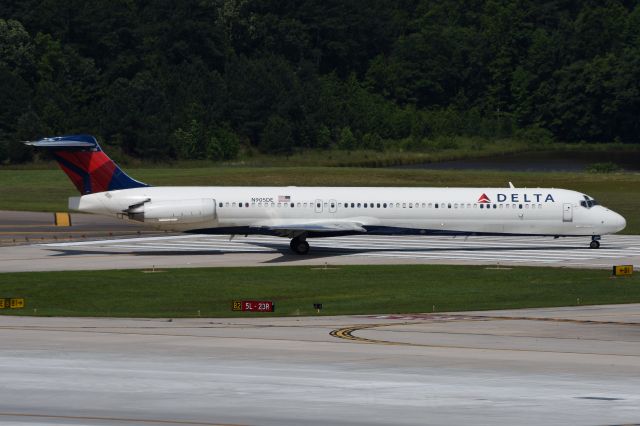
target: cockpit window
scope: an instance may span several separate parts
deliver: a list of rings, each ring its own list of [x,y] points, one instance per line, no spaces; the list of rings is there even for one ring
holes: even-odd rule
[[[583,195],[584,201],[581,201],[580,204],[581,206],[586,208],[590,208],[599,204],[596,200],[586,195]]]

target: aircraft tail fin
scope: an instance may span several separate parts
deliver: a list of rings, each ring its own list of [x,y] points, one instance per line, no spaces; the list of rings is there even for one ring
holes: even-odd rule
[[[130,177],[123,171],[103,152],[95,138],[89,135],[69,135],[45,138],[37,141],[25,142],[25,144],[50,150],[62,169],[71,180],[82,195],[112,190],[125,189],[150,186]]]

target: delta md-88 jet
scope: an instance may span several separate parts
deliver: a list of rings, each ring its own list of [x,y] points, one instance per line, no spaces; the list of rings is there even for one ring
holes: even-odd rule
[[[571,190],[548,188],[515,188],[510,182],[507,188],[426,188],[368,187],[154,187],[133,179],[121,170],[102,150],[94,137],[87,135],[73,135],[41,139],[26,144],[50,150],[60,166],[80,192],[82,196],[69,198],[69,209],[78,211],[116,217],[125,220],[136,221],[157,229],[202,234],[265,234],[291,238],[291,251],[305,255],[309,250],[308,238],[365,234],[388,235],[494,235],[560,236],[590,237],[590,248],[599,248],[601,235],[618,232],[627,225],[623,216],[600,205],[592,197]]]

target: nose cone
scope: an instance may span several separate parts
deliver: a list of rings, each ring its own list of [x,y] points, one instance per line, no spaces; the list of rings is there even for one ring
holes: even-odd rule
[[[612,229],[612,232],[618,232],[622,230],[626,227],[626,221],[624,217],[617,213],[612,211],[609,211],[609,216],[608,222],[609,222]]]

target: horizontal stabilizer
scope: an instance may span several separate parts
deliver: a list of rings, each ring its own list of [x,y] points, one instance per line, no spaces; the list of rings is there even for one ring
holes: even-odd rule
[[[81,148],[92,148],[98,146],[96,139],[92,136],[88,135],[72,135],[70,136],[63,136],[46,138],[35,141],[31,141],[23,142],[27,145],[43,148],[51,148],[55,149],[76,147]]]

